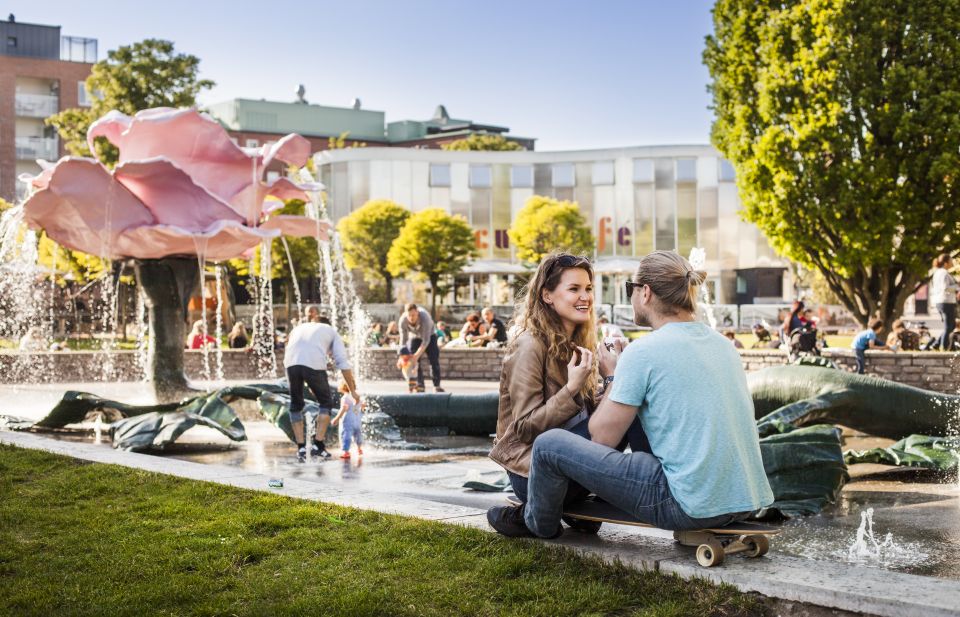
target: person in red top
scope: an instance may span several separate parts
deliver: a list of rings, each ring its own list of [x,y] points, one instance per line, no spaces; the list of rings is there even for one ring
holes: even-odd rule
[[[188,336],[187,342],[189,349],[196,350],[201,349],[205,346],[216,347],[216,339],[204,332],[203,323],[202,319],[194,322],[191,332]]]

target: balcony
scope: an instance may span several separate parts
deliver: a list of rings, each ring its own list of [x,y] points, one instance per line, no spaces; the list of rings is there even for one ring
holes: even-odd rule
[[[42,159],[52,161],[58,159],[58,138],[31,137],[15,137],[16,160],[31,160]]]
[[[24,94],[18,93],[15,97],[15,115],[24,117],[45,118],[57,113],[59,110],[59,103],[58,96],[52,95],[30,94]]]

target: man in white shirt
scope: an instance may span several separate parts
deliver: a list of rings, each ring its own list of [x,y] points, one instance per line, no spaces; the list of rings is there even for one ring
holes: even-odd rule
[[[333,359],[336,366],[340,371],[354,399],[360,401],[349,360],[342,339],[326,318],[321,316],[316,306],[310,306],[307,312],[307,321],[298,325],[290,332],[285,346],[284,361],[290,392],[290,416],[300,461],[306,458],[305,438],[304,402],[304,385],[308,386],[315,397],[320,409],[316,419],[314,440],[310,450],[313,457],[330,458],[323,441],[333,413],[333,404],[326,372],[329,356]]]

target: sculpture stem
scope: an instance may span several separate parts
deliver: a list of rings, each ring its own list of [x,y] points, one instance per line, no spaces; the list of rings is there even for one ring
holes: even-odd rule
[[[197,287],[199,276],[196,260],[192,258],[169,257],[161,259],[133,259],[138,284],[144,293],[144,300],[149,313],[149,338],[147,362],[147,377],[158,402],[174,401],[196,393],[190,386],[184,371],[185,324],[189,299]]]

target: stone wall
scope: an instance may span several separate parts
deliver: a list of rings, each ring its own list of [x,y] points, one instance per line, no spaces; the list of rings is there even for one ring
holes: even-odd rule
[[[110,353],[92,352],[58,352],[23,354],[4,350],[0,355],[0,383],[61,383],[95,381],[137,381],[143,377],[137,352],[123,351]],[[954,360],[954,354],[935,352],[901,352],[867,351],[867,373],[902,383],[936,391],[956,393],[960,390],[960,368]],[[443,379],[497,381],[499,377],[504,349],[472,349],[458,348],[441,350],[440,360]],[[362,372],[363,378],[377,380],[395,380],[401,378],[396,366],[396,350],[376,348],[364,351]],[[257,359],[253,354],[243,351],[223,350],[224,375],[229,379],[258,379]],[[787,354],[777,350],[742,350],[741,355],[745,369],[749,372],[787,363]],[[853,371],[856,363],[851,349],[827,349],[823,354],[847,370]],[[185,363],[188,376],[197,380],[203,376],[203,353],[196,351],[186,351]],[[429,383],[430,369],[426,356],[420,358]],[[211,373],[216,371],[216,354],[210,353]],[[278,376],[282,374],[282,355],[277,355]]]

